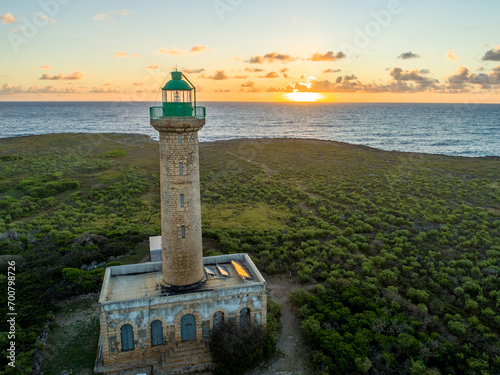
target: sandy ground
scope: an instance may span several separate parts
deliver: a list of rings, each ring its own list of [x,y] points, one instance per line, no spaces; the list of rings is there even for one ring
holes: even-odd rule
[[[306,375],[311,373],[306,367],[308,362],[308,350],[301,335],[298,319],[295,316],[296,310],[292,305],[289,299],[289,293],[299,287],[298,285],[281,276],[276,277],[267,277],[268,286],[272,299],[277,303],[282,305],[282,328],[277,346],[277,353],[272,359],[253,370],[246,373],[245,375]]]

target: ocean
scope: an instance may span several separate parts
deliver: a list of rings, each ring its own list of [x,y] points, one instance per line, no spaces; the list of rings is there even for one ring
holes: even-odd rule
[[[298,138],[330,140],[364,145],[384,150],[389,150],[474,157],[500,155],[500,104],[388,104],[356,103],[252,103],[230,102],[198,102],[207,109],[206,125],[199,133],[199,139],[203,142],[242,138]],[[0,138],[58,133],[129,133],[144,134],[157,139],[158,134],[149,124],[149,107],[161,103],[143,102],[118,102],[0,102]]]

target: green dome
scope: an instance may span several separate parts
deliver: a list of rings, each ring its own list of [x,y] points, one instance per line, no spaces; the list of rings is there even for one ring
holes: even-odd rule
[[[182,73],[177,71],[173,71],[175,72],[171,72],[172,78],[172,80],[168,81],[162,89],[165,90],[192,90],[192,87],[186,81],[182,80]]]

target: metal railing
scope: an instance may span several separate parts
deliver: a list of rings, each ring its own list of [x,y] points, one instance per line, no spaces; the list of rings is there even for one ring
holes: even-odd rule
[[[197,106],[195,107],[194,108],[194,117],[198,118],[199,119],[204,119],[206,115],[206,111],[205,107]]]
[[[161,106],[157,106],[153,107],[150,107],[150,118],[153,119],[159,119],[163,117],[163,107]],[[204,119],[206,116],[206,111],[205,107],[198,106],[194,106],[196,107],[193,107],[193,117],[197,118],[198,119]]]
[[[153,119],[160,119],[163,115],[163,107],[159,106],[155,106],[157,107],[150,107],[150,118]]]

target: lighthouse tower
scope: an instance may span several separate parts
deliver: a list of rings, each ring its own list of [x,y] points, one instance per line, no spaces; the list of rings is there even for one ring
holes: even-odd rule
[[[159,147],[160,161],[162,247],[162,285],[172,291],[177,291],[196,288],[204,279],[203,261],[199,169],[199,155],[198,132],[205,124],[205,114],[204,107],[196,107],[196,89],[184,75],[178,71],[171,72],[171,78],[162,89],[163,97],[163,107],[151,107],[151,125],[160,133],[160,143]]]
[[[150,123],[159,132],[160,138],[159,144],[161,196],[161,236],[150,237],[151,251],[162,252],[162,261],[107,267],[99,300],[100,335],[95,372],[112,375],[157,374],[190,374],[208,371],[213,368],[212,360],[207,344],[215,330],[226,322],[240,329],[266,325],[267,313],[267,291],[266,282],[248,254],[242,253],[202,257],[201,205],[200,198],[198,131],[205,125],[205,108],[196,106],[196,89],[181,72],[174,71],[163,89],[163,105],[150,108]]]

